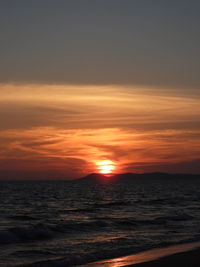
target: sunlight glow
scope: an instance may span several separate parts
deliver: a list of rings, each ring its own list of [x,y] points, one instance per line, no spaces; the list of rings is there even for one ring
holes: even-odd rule
[[[115,169],[115,163],[113,161],[109,160],[103,160],[105,161],[101,161],[97,163],[99,172],[102,174],[111,174]]]

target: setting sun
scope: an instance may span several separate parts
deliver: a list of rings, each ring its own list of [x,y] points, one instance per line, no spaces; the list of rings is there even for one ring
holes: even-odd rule
[[[115,167],[115,163],[113,161],[109,160],[103,160],[105,161],[101,161],[97,163],[99,172],[102,174],[110,174],[114,171]]]

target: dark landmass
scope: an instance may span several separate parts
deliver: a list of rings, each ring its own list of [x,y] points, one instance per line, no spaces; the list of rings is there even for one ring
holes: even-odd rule
[[[125,173],[109,175],[105,175],[96,173],[93,173],[79,179],[79,180],[86,181],[97,181],[95,182],[101,181],[112,180],[116,181],[125,180],[131,180],[141,178],[147,178],[165,179],[169,179],[178,178],[183,179],[200,178],[200,174],[196,175],[197,174],[172,174],[160,172],[153,172],[151,173],[144,173],[140,174],[132,173]]]

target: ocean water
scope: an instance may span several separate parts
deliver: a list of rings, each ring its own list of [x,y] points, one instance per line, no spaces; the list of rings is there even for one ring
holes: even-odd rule
[[[120,181],[98,182],[82,180],[76,181],[68,181],[0,182],[0,266],[72,266],[83,264],[102,259],[118,257],[151,249],[200,240],[200,179],[192,177],[185,179],[178,178],[164,179],[151,177]]]

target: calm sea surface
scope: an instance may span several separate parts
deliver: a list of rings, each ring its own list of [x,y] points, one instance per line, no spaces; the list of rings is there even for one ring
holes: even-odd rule
[[[191,178],[185,179],[170,179],[142,178],[129,181],[123,181],[104,183],[82,181],[8,182],[0,182],[0,266],[71,266],[107,258],[117,257],[153,248],[164,247],[169,245],[200,240],[200,179]]]

